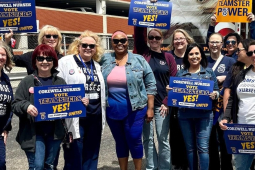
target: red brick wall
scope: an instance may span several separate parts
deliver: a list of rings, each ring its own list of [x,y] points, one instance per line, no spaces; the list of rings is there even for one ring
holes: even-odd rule
[[[132,0],[119,0],[121,1],[130,2]]]
[[[134,29],[133,31],[133,26],[128,26],[128,19],[126,18],[121,18],[109,17],[108,15],[107,20],[107,33],[110,34],[116,31],[117,30],[121,30],[125,32],[126,34],[133,35]]]

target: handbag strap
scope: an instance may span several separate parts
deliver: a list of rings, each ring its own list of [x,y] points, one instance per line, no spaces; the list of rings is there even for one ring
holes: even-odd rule
[[[215,70],[216,69],[223,58],[225,56],[221,55],[217,60],[212,69],[214,72]]]

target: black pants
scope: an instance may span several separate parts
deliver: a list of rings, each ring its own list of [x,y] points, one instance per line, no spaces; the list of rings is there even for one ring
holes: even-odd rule
[[[170,121],[170,140],[171,152],[171,156],[172,164],[177,167],[182,168],[180,169],[184,170],[188,169],[188,162],[187,158],[186,149],[184,141],[181,130],[179,125],[177,113],[178,113],[178,108],[174,107],[172,109]]]
[[[227,151],[224,138],[224,131],[220,129],[218,122],[212,127],[212,129],[209,144],[209,155],[210,159],[209,166],[209,170],[233,170],[232,162],[232,155],[227,153]],[[219,156],[218,143],[220,146],[220,150],[221,156]],[[217,135],[218,133],[218,137]]]

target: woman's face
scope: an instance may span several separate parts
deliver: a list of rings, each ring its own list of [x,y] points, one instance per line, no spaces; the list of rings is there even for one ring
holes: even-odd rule
[[[237,49],[237,40],[235,36],[232,36],[228,37],[227,41],[225,43],[228,53],[232,53],[236,51]]]
[[[112,44],[113,50],[114,50],[116,54],[122,54],[127,53],[128,49],[128,42],[126,36],[122,34],[118,34],[114,36],[112,40]]]
[[[180,32],[176,32],[178,33],[175,33],[174,38],[173,44],[174,42],[174,48],[178,50],[186,49],[186,48],[188,44],[186,38],[184,34]]]
[[[195,66],[200,65],[200,64],[202,57],[200,51],[198,47],[194,47],[189,53],[188,56],[188,60],[190,64],[190,66]]]
[[[54,48],[55,49],[58,44],[59,38],[57,33],[52,31],[46,31],[43,38],[43,42],[42,43],[50,46]]]
[[[160,49],[161,47],[162,42],[163,44],[163,40],[159,32],[158,32],[154,30],[150,32],[148,36],[148,42],[150,46],[150,48],[155,49]]]
[[[0,47],[0,68],[2,69],[6,63],[7,57],[7,56],[6,52],[4,48]]]
[[[251,60],[254,67],[255,67],[255,45],[250,45],[248,49],[248,53],[249,51],[251,53],[252,51],[252,55],[247,57],[250,57]]]
[[[219,53],[219,54],[221,53],[222,43],[222,37],[219,35],[215,34],[211,36],[209,40],[209,48],[211,53]]]
[[[237,60],[241,62],[245,63],[245,60],[246,62],[248,58],[246,54],[246,50],[244,48],[242,43],[239,43],[238,46],[237,54],[238,56]]]
[[[96,51],[96,43],[95,39],[94,39],[91,37],[85,37],[81,39],[81,43],[78,48],[80,56],[85,59],[85,57],[88,61],[92,59],[91,58],[95,55]]]
[[[36,61],[36,66],[38,70],[38,73],[44,73],[51,72],[51,70],[53,66],[53,58],[54,57],[50,56],[43,55],[41,52],[40,56],[37,56]]]

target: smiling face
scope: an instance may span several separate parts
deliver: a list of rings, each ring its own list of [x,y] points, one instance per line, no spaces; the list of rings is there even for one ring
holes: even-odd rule
[[[159,32],[158,32],[154,30],[152,30],[148,35],[148,42],[150,46],[151,49],[155,50],[159,50],[161,47],[162,42],[163,44],[163,40]]]
[[[125,35],[121,34],[116,34],[112,39],[112,44],[113,50],[114,50],[116,54],[121,54],[119,55],[127,53],[128,49],[128,42]],[[120,41],[124,41],[125,38],[127,40],[123,43]]]
[[[2,69],[6,63],[7,57],[7,56],[6,52],[4,48],[0,47],[0,69]]]
[[[186,49],[188,44],[186,38],[184,34],[180,32],[176,32],[173,38],[174,40],[173,39],[174,47],[177,51],[178,50]]]
[[[188,56],[188,60],[190,64],[191,68],[193,65],[193,67],[199,65],[200,65],[200,63],[202,59],[202,57],[200,51],[198,47],[194,47],[189,53]]]
[[[222,44],[223,46],[222,41],[223,41],[221,36],[216,34],[215,34],[211,36],[209,40],[209,48],[211,53],[216,53],[220,54],[221,52]]]
[[[252,64],[255,68],[255,45],[250,45],[248,49],[248,52],[252,51],[253,52],[251,57],[250,55],[251,62],[252,60]]]
[[[47,73],[50,73],[53,66],[53,58],[52,61],[48,61],[47,62],[46,57],[50,57],[52,56],[47,56],[42,53],[41,52],[40,56],[45,58],[44,59],[43,61],[37,61],[40,59],[36,59],[36,66],[38,70],[38,74],[45,73],[43,74]]]
[[[93,56],[95,55],[96,51],[96,43],[95,39],[94,39],[91,37],[85,37],[81,39],[81,43],[78,47],[80,56],[86,61],[90,61]],[[93,47],[94,44],[94,49]]]
[[[235,36],[231,36],[229,37],[228,37],[227,41],[225,43],[228,53],[231,54],[237,50],[237,40]]]
[[[59,37],[58,39],[58,34],[56,32],[50,31],[46,31],[43,38],[43,42],[42,43],[50,46],[54,48],[55,49],[58,43]]]
[[[237,53],[238,57],[237,60],[241,62],[246,63],[248,59],[249,60],[250,60],[248,56],[247,58],[246,51],[244,48],[242,43],[239,43],[238,45],[238,49]]]

